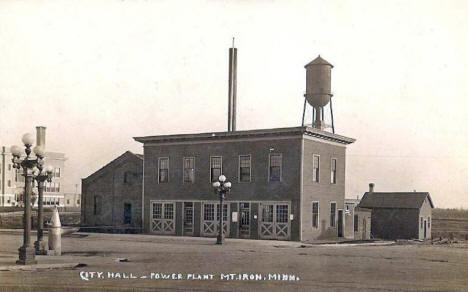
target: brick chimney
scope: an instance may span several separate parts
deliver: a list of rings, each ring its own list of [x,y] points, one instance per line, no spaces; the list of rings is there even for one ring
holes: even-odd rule
[[[369,183],[369,193],[373,193],[374,192],[374,188],[375,184],[373,183]]]

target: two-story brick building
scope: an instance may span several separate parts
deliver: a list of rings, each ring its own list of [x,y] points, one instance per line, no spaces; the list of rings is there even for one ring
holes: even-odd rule
[[[215,236],[217,232],[219,208],[218,196],[214,194],[211,182],[217,179],[220,174],[224,174],[232,183],[232,190],[227,196],[223,209],[226,236],[236,238],[269,239],[291,240],[295,241],[344,236],[345,159],[346,146],[356,140],[311,127],[298,127],[195,134],[152,136],[133,138],[144,145],[142,216],[144,233],[196,236]]]

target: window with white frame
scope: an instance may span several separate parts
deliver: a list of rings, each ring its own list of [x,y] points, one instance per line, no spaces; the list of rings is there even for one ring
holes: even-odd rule
[[[337,172],[337,159],[333,158],[331,160],[331,184],[336,184],[337,178],[336,176]]]
[[[220,156],[214,156],[210,157],[210,170],[211,180],[212,182],[217,181],[219,177],[222,173],[222,157]]]
[[[250,182],[251,180],[251,156],[249,155],[240,155],[239,158],[239,181],[242,182]]]
[[[158,182],[161,183],[167,183],[169,180],[169,158],[167,157],[162,157],[164,158],[159,158],[158,178]]]
[[[420,217],[420,227],[422,230],[423,226],[423,217]]]
[[[204,206],[204,220],[207,221],[213,221],[215,220],[214,209],[214,204],[210,203],[205,203]]]
[[[282,154],[278,153],[271,153],[269,156],[269,181],[279,181],[281,180],[282,168]]]
[[[314,228],[318,228],[319,224],[319,202],[313,202],[312,205],[312,227]]]
[[[320,176],[320,156],[314,154],[313,157],[313,181],[315,182],[319,182]]]
[[[336,217],[336,204],[337,203],[333,202],[331,203],[330,204],[330,227],[335,227],[336,223],[335,225]]]
[[[59,169],[58,167],[54,169],[54,177],[60,177],[61,173],[60,167]]]
[[[195,181],[195,158],[193,157],[184,157],[183,160],[183,182],[186,183],[194,183]]]

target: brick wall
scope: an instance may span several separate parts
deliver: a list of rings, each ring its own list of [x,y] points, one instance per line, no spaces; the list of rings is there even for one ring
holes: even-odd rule
[[[302,240],[310,240],[337,237],[338,215],[338,209],[344,209],[345,187],[345,146],[333,143],[311,140],[305,137],[304,142],[303,168],[302,221]],[[314,153],[320,155],[320,161],[319,182],[313,181],[313,157]],[[319,202],[319,225],[317,229],[312,226],[312,204],[315,200]],[[337,167],[336,184],[331,183],[331,158],[337,158]],[[335,228],[330,226],[330,202],[336,202]]]
[[[142,183],[142,160],[128,152],[118,159],[107,165],[96,173],[82,181],[82,208],[83,226],[119,226],[124,224],[124,203],[131,204],[131,224],[128,226],[137,227],[141,227],[141,205]],[[95,215],[94,197],[99,196],[101,201],[100,212]],[[127,177],[127,182],[123,182],[126,175]]]

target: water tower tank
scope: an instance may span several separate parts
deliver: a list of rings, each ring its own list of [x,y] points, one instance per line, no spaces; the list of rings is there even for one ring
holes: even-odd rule
[[[305,96],[307,101],[310,105],[315,108],[319,108],[323,107],[328,104],[332,95],[331,92],[331,70],[334,66],[319,56],[318,57],[306,65],[305,64],[306,72],[306,91]]]

